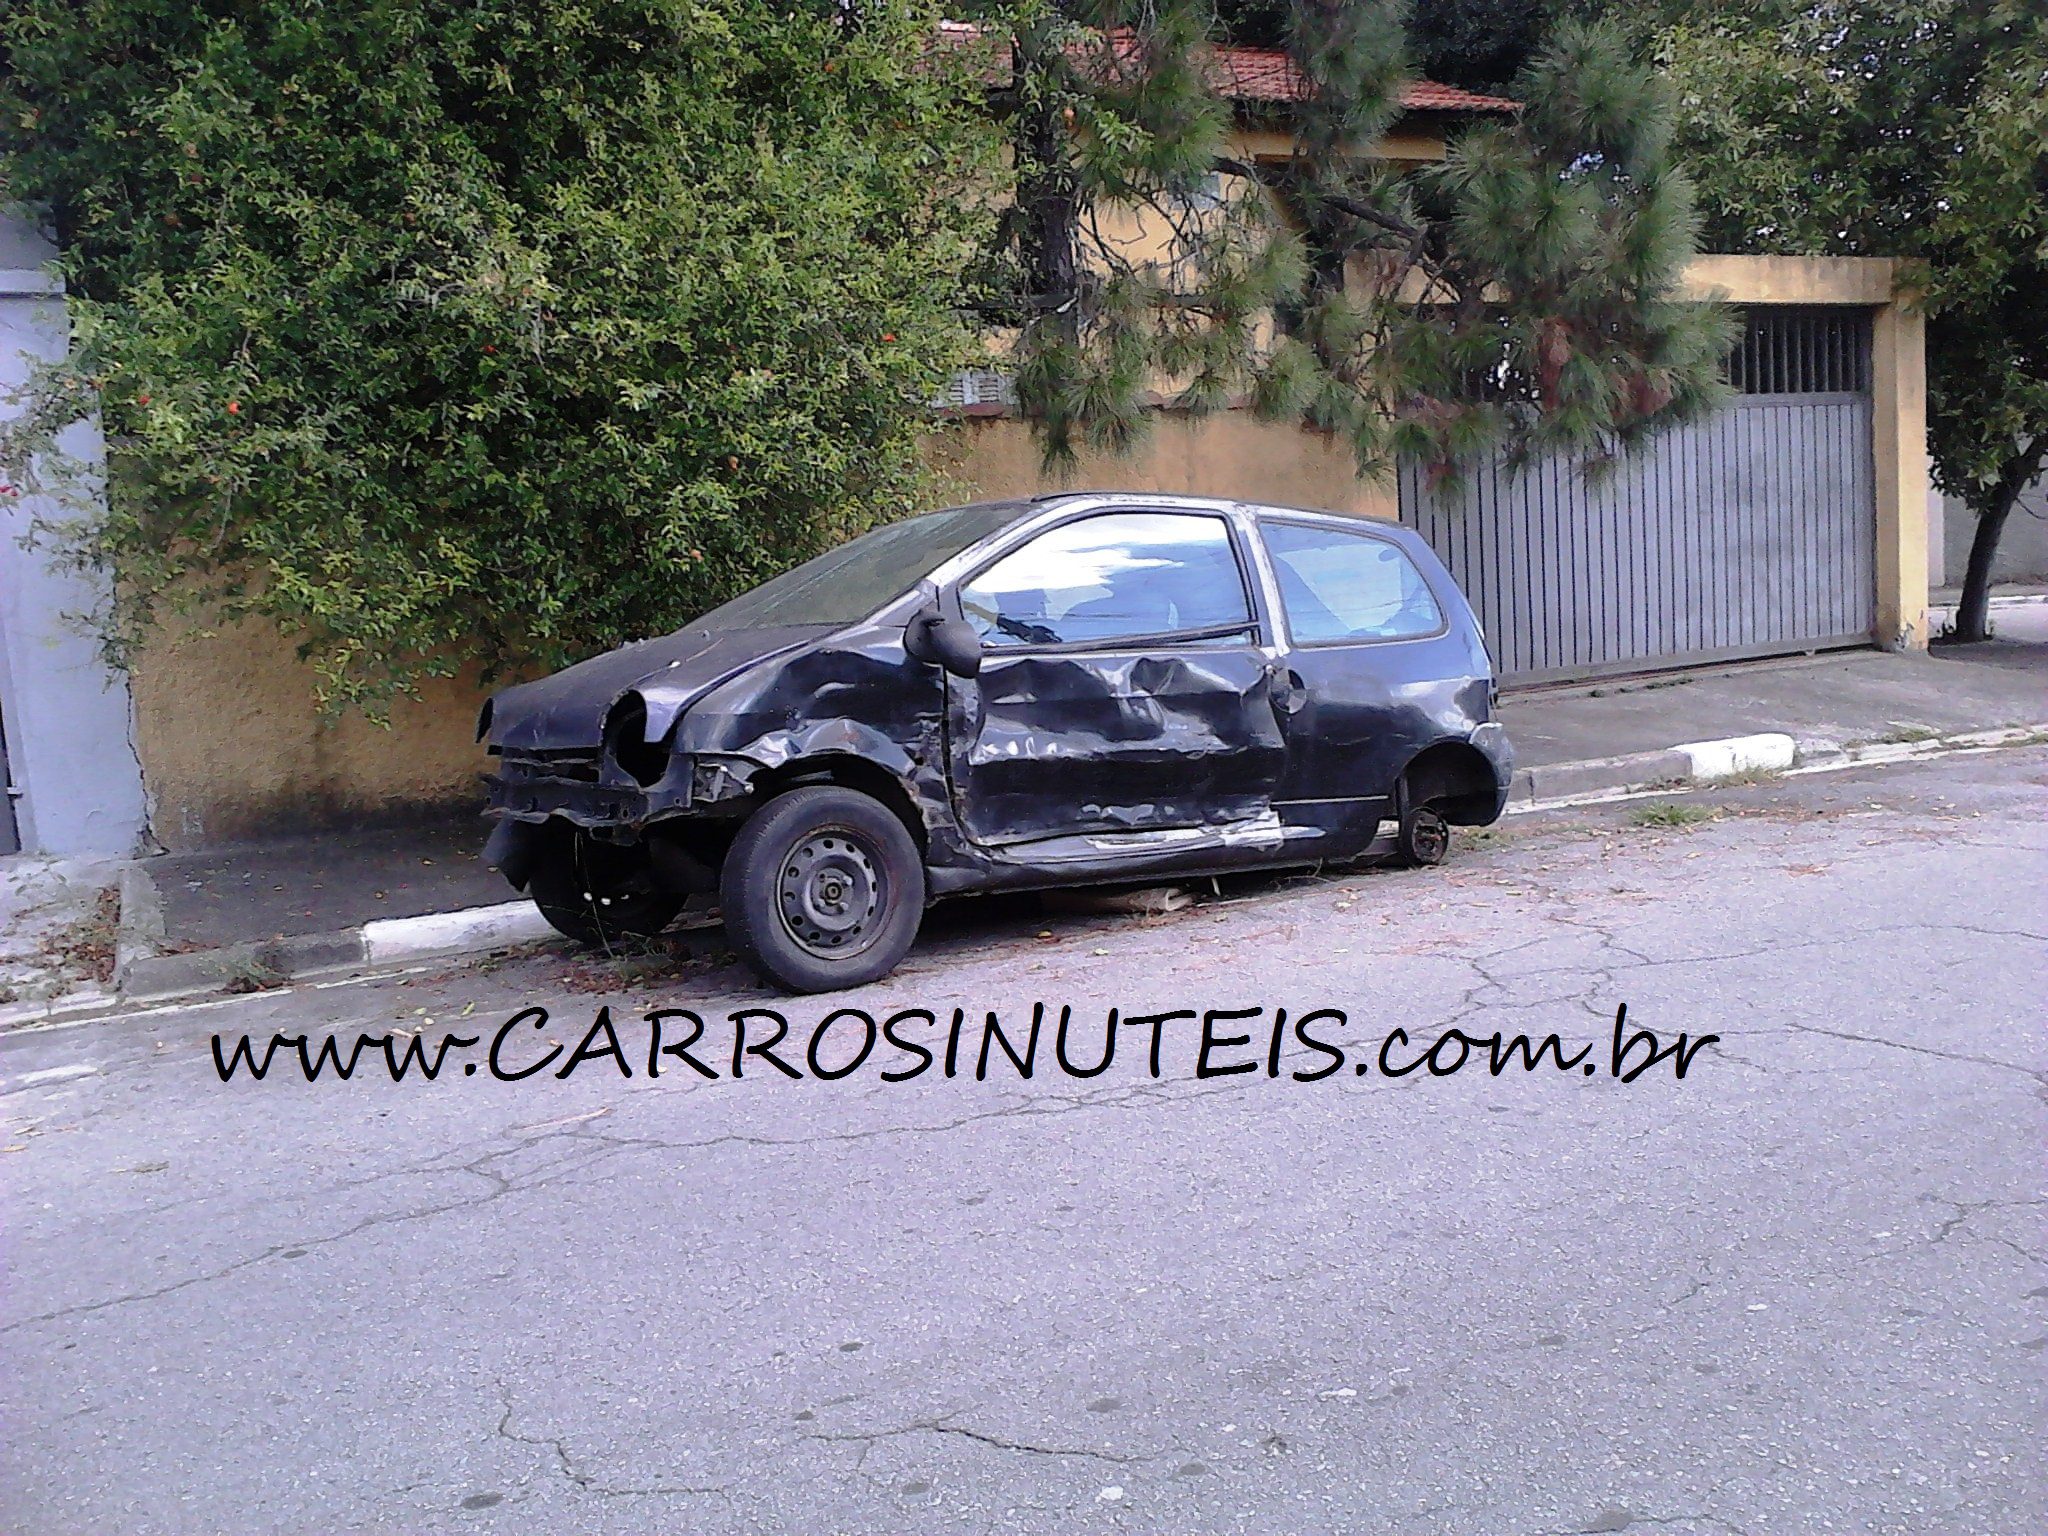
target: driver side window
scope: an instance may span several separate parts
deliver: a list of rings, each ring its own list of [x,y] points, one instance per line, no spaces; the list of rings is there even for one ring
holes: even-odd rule
[[[1244,581],[1225,522],[1218,516],[1186,513],[1109,513],[1059,525],[1011,552],[963,584],[959,594],[963,615],[990,647],[1106,644],[1142,636],[1216,637],[1249,631],[1253,621]]]

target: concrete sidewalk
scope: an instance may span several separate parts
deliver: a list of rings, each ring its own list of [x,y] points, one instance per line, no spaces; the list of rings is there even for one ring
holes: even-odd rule
[[[480,816],[452,822],[440,821],[352,830],[159,857],[146,862],[160,901],[167,940],[209,949],[253,938],[323,933],[373,922],[501,902],[514,894],[502,878],[477,859],[489,828]]]
[[[1755,768],[1779,769],[1927,749],[1961,735],[2048,726],[2048,604],[2002,610],[1997,641],[1917,655],[1856,651],[1509,695],[1500,708],[1521,763],[1510,809],[1525,810],[1594,796],[1669,787]],[[494,947],[548,936],[535,910],[476,860],[487,829],[481,818],[347,831],[152,858],[118,871],[122,895],[117,980],[124,995],[137,999],[216,990],[248,990],[300,975]],[[7,900],[8,876],[0,866],[0,904]]]
[[[1923,655],[1860,650],[1509,695],[1500,711],[1522,763],[1531,767],[1666,748],[1676,742],[1774,732],[1790,734],[1808,756],[1838,748],[2048,722],[2048,604],[1999,610],[1994,640],[1971,646],[1938,646]]]
[[[64,995],[105,996],[112,977],[119,912],[114,897],[123,862],[96,858],[60,859],[31,854],[0,856],[0,1010],[35,1007]]]

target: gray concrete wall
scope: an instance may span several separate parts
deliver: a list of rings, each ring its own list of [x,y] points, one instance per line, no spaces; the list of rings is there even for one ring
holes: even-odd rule
[[[146,818],[141,775],[131,737],[131,709],[126,677],[101,664],[96,637],[72,618],[95,610],[100,595],[87,580],[51,569],[46,552],[23,549],[22,538],[40,505],[18,494],[0,495],[0,726],[4,726],[17,827],[24,850],[59,855],[131,853],[143,837]],[[0,214],[0,419],[19,409],[11,398],[36,359],[60,357],[69,340],[61,284],[45,267],[56,252],[28,223]],[[97,424],[75,426],[63,442],[68,452],[96,466],[103,458]],[[12,484],[17,468],[0,464],[0,484]]]
[[[2042,479],[2027,489],[2005,527],[1994,571],[1995,582],[2048,583],[2048,479]],[[1964,576],[1977,519],[1960,500],[1935,492],[1930,499],[1931,588],[1960,586]]]

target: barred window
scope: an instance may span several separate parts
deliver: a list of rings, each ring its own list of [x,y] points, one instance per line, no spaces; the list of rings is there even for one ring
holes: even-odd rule
[[[1741,394],[1866,393],[1871,387],[1868,312],[1856,308],[1805,306],[1751,306],[1744,311],[1744,329],[1726,365],[1728,382]]]

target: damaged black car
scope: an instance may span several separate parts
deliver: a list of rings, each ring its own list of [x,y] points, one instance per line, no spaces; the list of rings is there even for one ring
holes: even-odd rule
[[[930,901],[971,892],[1130,882],[1346,860],[1381,850],[1418,865],[1442,860],[1452,824],[1487,825],[1503,811],[1512,767],[1482,635],[1462,594],[1424,542],[1405,528],[1331,514],[1184,497],[1086,493],[950,508],[879,527],[660,638],[636,643],[492,697],[478,730],[497,766],[488,779],[494,830],[485,855],[561,932],[594,945],[661,931],[694,893],[718,899],[732,944],[764,977],[801,992],[857,985],[887,974],[911,947]]]

